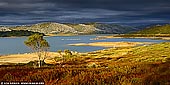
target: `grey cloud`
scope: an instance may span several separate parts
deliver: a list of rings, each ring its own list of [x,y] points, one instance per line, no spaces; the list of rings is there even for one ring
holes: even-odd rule
[[[158,22],[169,22],[168,18],[170,18],[170,11],[169,13],[170,7],[170,2],[167,0],[0,0],[0,24],[12,24],[10,23],[19,24],[33,23],[46,21],[67,22],[93,22],[91,21],[104,22],[124,23],[126,22],[131,23]]]

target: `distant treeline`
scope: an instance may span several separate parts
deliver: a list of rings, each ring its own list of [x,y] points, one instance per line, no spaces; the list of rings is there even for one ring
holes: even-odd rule
[[[44,35],[43,33],[35,32],[30,31],[26,30],[14,30],[10,31],[0,31],[0,37],[10,37],[14,36],[18,37],[23,36],[29,36],[33,34],[37,34],[35,33],[39,34],[43,34]]]

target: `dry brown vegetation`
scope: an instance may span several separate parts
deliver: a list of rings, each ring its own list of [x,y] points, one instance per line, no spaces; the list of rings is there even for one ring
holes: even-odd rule
[[[79,54],[76,55],[74,54],[66,58],[65,62],[61,63],[63,64],[46,65],[40,68],[35,67],[28,64],[18,65],[12,66],[14,65],[8,66],[1,66],[0,71],[0,81],[43,81],[48,85],[68,85],[72,84],[81,85],[132,85],[169,85],[170,83],[170,78],[169,80],[170,72],[170,51],[169,53],[170,47],[170,43],[168,42],[164,42],[164,43],[149,45],[150,46],[129,47],[111,48],[92,52]]]

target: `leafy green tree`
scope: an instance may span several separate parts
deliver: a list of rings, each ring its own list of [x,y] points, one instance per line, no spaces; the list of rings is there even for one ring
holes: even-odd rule
[[[50,46],[48,42],[42,37],[44,36],[39,34],[35,34],[30,36],[29,36],[27,40],[25,41],[24,42],[25,45],[32,49],[33,52],[37,53],[39,62],[39,67],[41,67],[41,61],[45,62],[43,61],[48,57],[47,54],[48,56],[48,51]]]

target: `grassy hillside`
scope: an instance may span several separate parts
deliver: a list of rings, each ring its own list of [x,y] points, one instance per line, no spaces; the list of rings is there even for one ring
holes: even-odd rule
[[[167,25],[159,26],[155,25],[157,26],[153,26],[149,27],[137,32],[134,32],[134,34],[170,34],[170,24],[165,24]]]
[[[157,25],[145,28],[139,31],[135,32],[133,32],[125,34],[120,35],[116,35],[113,37],[170,37],[170,24],[165,24],[167,25],[164,25],[160,26],[162,25]]]
[[[72,28],[66,25],[61,24],[57,23],[54,23],[49,22],[45,23],[40,23],[28,26],[21,26],[11,27],[8,29],[15,30],[26,30],[36,32],[44,33],[45,34],[60,33],[67,33],[76,31]]]
[[[120,48],[113,48],[92,52],[81,54],[76,54],[78,55],[71,58],[66,59],[66,60],[62,65],[58,65],[48,66],[40,68],[36,68],[31,66],[26,65],[24,66],[11,66],[5,67],[7,66],[1,66],[0,71],[0,81],[44,81],[46,85],[59,85],[61,84],[66,85],[70,84],[83,85],[109,85],[113,84],[118,85],[169,85],[170,83],[170,67],[170,54],[169,52],[170,48],[170,43],[168,42],[164,42],[164,43],[149,45],[151,46],[144,46],[129,48],[130,47]]]

